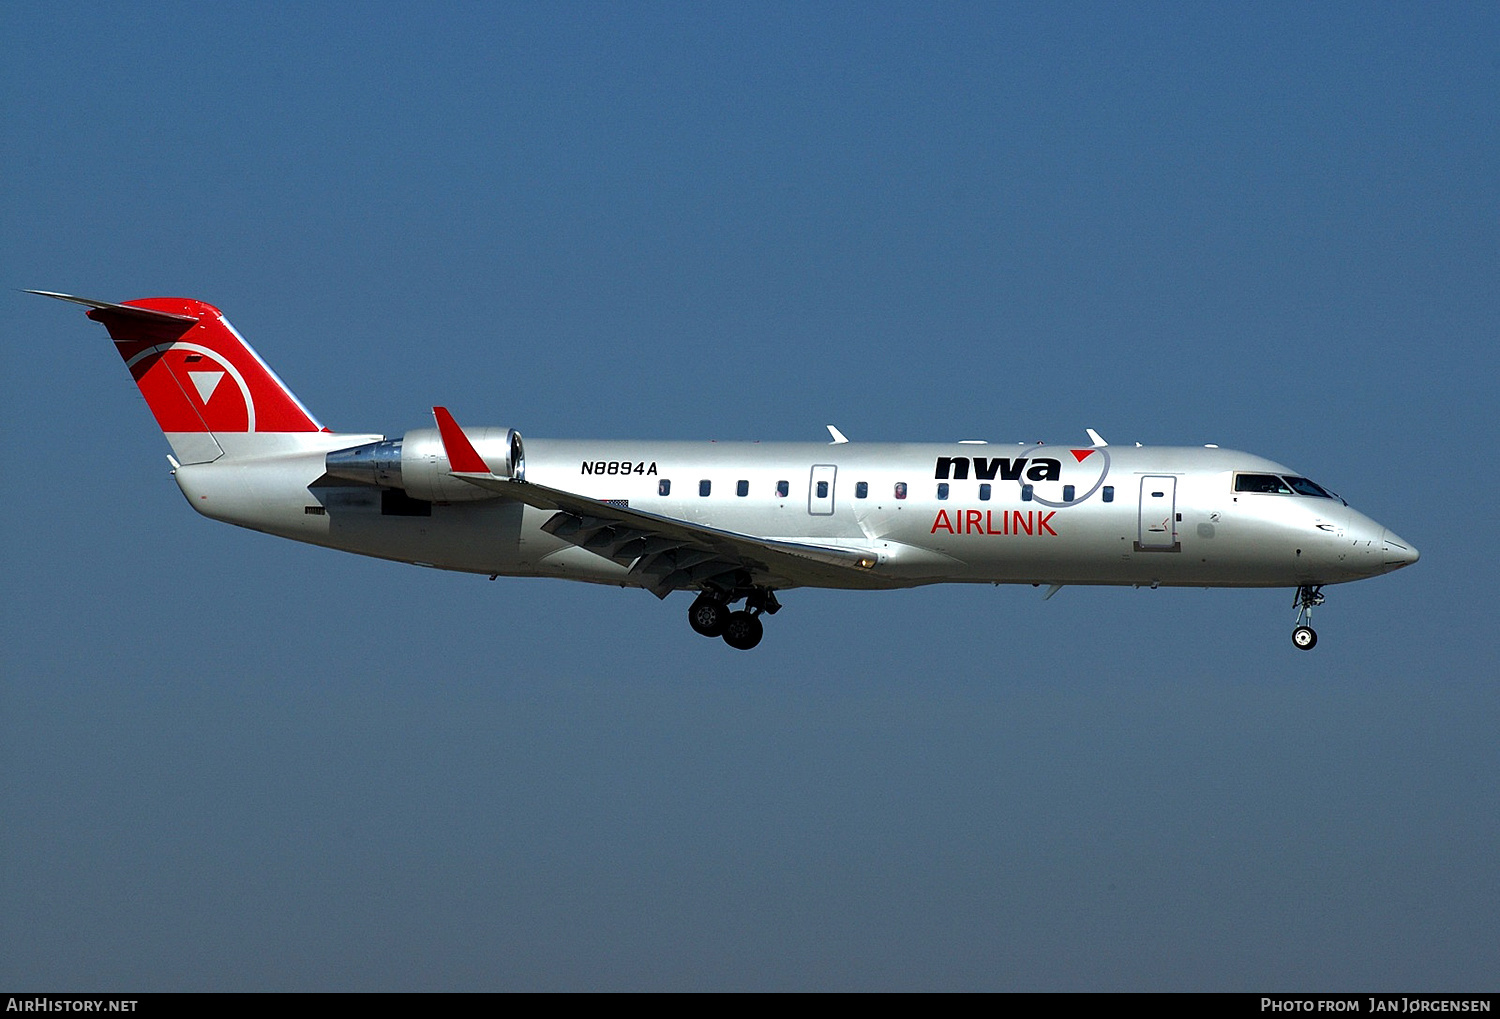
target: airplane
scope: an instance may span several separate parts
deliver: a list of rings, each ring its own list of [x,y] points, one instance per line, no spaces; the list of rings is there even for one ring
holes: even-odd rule
[[[1199,447],[1113,447],[1091,428],[1089,445],[853,443],[831,424],[829,444],[527,439],[506,427],[462,427],[445,407],[433,407],[436,427],[411,429],[400,436],[333,432],[320,423],[214,306],[191,298],[152,298],[112,303],[45,291],[26,291],[84,306],[107,329],[171,447],[171,474],[191,506],[203,516],[293,540],[405,563],[490,576],[550,577],[644,589],[663,599],[677,590],[695,593],[687,615],[692,630],[744,651],[761,643],[764,617],[779,611],[778,592],[801,587],[875,591],[949,582],[1046,585],[1048,599],[1064,585],[1294,587],[1294,646],[1309,651],[1318,641],[1310,619],[1325,586],[1385,574],[1418,561],[1417,548],[1303,475],[1268,459],[1211,445]]]

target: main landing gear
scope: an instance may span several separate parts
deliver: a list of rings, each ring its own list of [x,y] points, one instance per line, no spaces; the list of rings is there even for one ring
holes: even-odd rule
[[[1321,585],[1303,585],[1298,588],[1294,601],[1294,607],[1298,608],[1297,621],[1292,634],[1292,641],[1295,647],[1302,650],[1310,650],[1316,645],[1317,636],[1311,625],[1312,608],[1324,603],[1325,597],[1321,592]]]
[[[707,637],[721,637],[730,647],[740,650],[749,650],[760,644],[764,631],[759,617],[763,614],[773,614],[781,608],[772,590],[764,588],[755,588],[747,591],[726,594],[715,591],[703,591],[691,605],[688,612],[689,623],[695,632]],[[742,598],[747,602],[744,609],[732,611],[729,606]]]

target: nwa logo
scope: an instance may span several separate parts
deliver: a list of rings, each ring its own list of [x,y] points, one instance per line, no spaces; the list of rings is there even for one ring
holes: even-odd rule
[[[1061,478],[1061,461],[1045,457],[1030,458],[1026,457],[1009,458],[965,457],[940,456],[936,458],[934,478],[938,480],[968,480],[972,464],[975,479],[983,481],[1019,481],[1023,479],[1034,482],[1057,481]]]

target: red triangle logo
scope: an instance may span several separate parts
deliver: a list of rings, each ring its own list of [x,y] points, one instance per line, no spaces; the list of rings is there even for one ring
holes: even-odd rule
[[[1095,449],[1072,449],[1071,451],[1077,462],[1081,462],[1094,453]]]

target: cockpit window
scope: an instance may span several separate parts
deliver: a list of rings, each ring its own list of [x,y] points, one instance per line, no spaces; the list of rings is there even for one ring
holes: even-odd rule
[[[1280,478],[1274,475],[1241,473],[1235,476],[1234,491],[1239,492],[1274,494],[1292,494],[1292,489]]]
[[[1332,494],[1307,478],[1289,475],[1284,477],[1267,474],[1240,473],[1235,475],[1234,491],[1269,494],[1297,494],[1321,498],[1337,498]]]
[[[1291,488],[1299,494],[1324,498],[1333,498],[1332,494],[1310,480],[1302,477],[1289,476],[1284,479]]]

